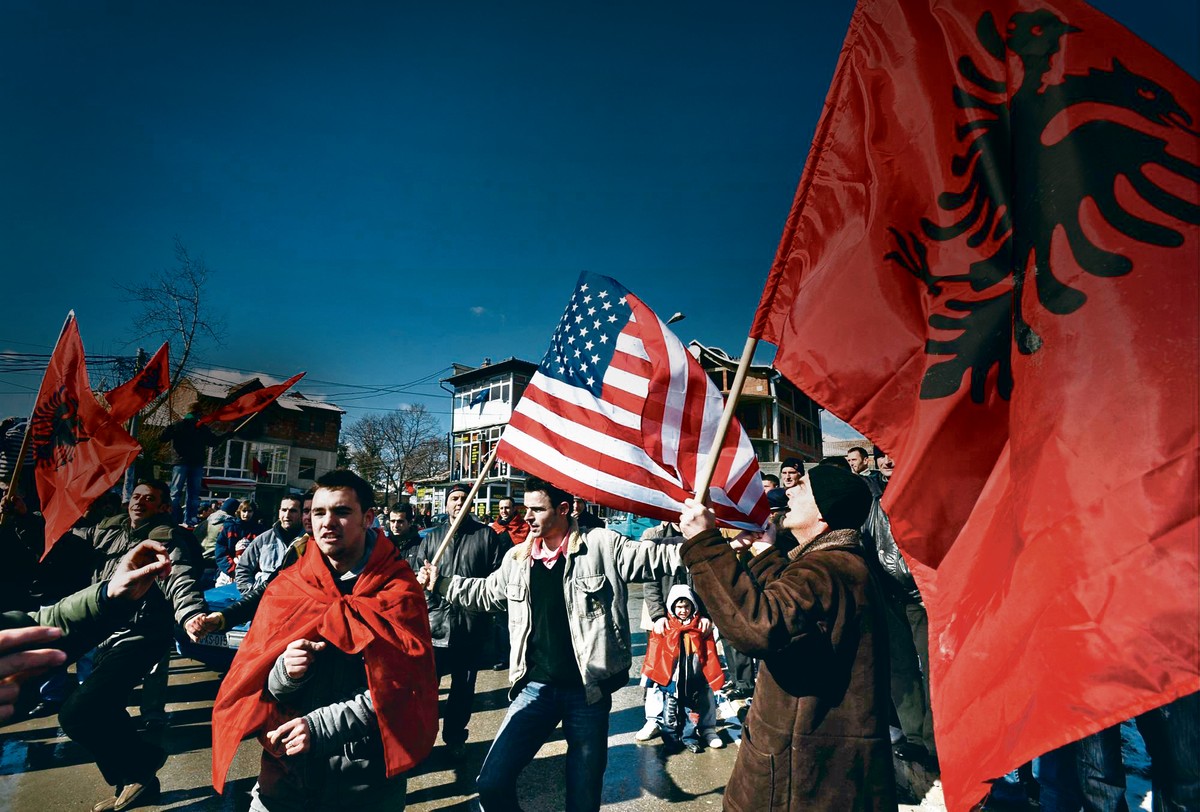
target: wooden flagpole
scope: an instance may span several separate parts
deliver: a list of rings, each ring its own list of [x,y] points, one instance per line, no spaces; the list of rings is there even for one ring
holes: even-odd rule
[[[748,336],[725,406],[706,464],[696,484],[696,499],[703,504],[708,504],[709,489],[723,442],[733,418],[752,360],[759,339]]]
[[[452,538],[458,531],[466,517],[469,508],[477,494],[484,480],[488,475],[494,463],[499,444],[498,440],[486,459],[474,484],[466,497],[463,507],[452,521],[446,533],[432,559],[429,563],[436,567],[438,562],[447,548]]]

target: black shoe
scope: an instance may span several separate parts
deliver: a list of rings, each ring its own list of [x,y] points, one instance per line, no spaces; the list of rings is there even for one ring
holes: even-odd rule
[[[116,797],[116,802],[113,808],[114,812],[120,812],[127,809],[157,804],[160,794],[160,784],[157,777],[153,777],[142,783],[137,782],[125,785]]]
[[[903,761],[914,762],[925,765],[929,758],[929,753],[923,745],[910,741],[905,741],[893,748],[893,752],[897,758]]]
[[[704,748],[702,746],[699,742],[689,740],[684,743],[685,748],[690,752],[694,754],[702,753]]]
[[[662,748],[664,753],[669,755],[679,753],[684,749],[683,743],[678,739],[673,736],[664,734]]]
[[[446,752],[448,757],[455,762],[461,761],[464,757],[466,752],[466,742],[458,742],[456,743],[446,745]]]

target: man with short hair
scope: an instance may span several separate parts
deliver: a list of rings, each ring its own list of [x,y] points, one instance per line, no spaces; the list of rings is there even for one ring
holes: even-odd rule
[[[141,479],[134,490],[125,516],[109,518],[79,533],[93,547],[93,584],[112,578],[126,554],[144,540],[156,541],[166,548],[172,570],[160,588],[147,590],[133,618],[97,647],[92,672],[62,705],[58,719],[65,734],[92,754],[107,783],[115,787],[114,795],[96,804],[92,811],[121,810],[154,802],[160,790],[156,774],[168,757],[163,749],[139,736],[135,725],[125,709],[130,692],[166,654],[173,640],[174,627],[204,613],[205,604],[189,548],[196,543],[188,532],[172,523],[169,486],[157,480]]]
[[[237,559],[234,580],[241,594],[247,595],[256,584],[264,582],[281,565],[290,545],[303,531],[301,496],[287,495],[281,499],[276,523],[269,529],[255,537]]]
[[[804,474],[804,466],[801,459],[794,457],[790,457],[781,462],[780,479],[780,486],[785,489],[793,488]]]
[[[761,479],[764,491],[770,492],[769,491],[780,487],[780,478],[771,474],[762,474]]]
[[[217,445],[225,438],[216,434],[208,425],[199,423],[196,415],[189,411],[182,419],[170,424],[162,432],[159,440],[163,443],[170,443],[174,456],[170,489],[173,514],[176,522],[194,528],[198,523],[198,512],[202,482],[208,447]]]
[[[530,531],[529,525],[515,509],[514,499],[508,495],[500,498],[497,505],[498,517],[490,526],[499,534],[506,534],[513,545],[522,543],[527,537]]]
[[[414,571],[419,570],[421,562],[418,552],[422,540],[415,523],[415,512],[411,504],[399,504],[392,505],[388,515],[388,536],[396,547],[399,554],[407,560]]]
[[[443,716],[442,739],[452,758],[459,759],[464,753],[468,735],[467,726],[472,714],[478,670],[496,664],[491,655],[492,618],[485,612],[453,606],[440,595],[427,594],[430,620],[438,677],[450,675],[450,689]],[[476,520],[467,501],[470,489],[464,482],[450,487],[446,500],[448,523],[428,533],[418,550],[417,559],[422,562],[433,559],[453,520],[461,513],[465,513],[462,523],[442,557],[440,567],[443,572],[464,577],[485,577],[497,569],[509,545],[502,540],[491,527]]]
[[[869,464],[868,453],[865,448],[858,446],[854,446],[846,453],[845,458],[853,473],[863,475],[869,470]]]
[[[525,483],[524,502],[531,531],[527,541],[508,550],[499,569],[485,578],[439,577],[437,568],[426,564],[418,579],[453,604],[482,612],[507,607],[510,619],[510,707],[483,764],[476,784],[482,808],[489,811],[517,809],[516,780],[561,721],[567,745],[565,808],[568,812],[594,812],[599,809],[608,749],[608,731],[612,693],[628,682],[631,662],[627,582],[649,582],[679,567],[678,545],[639,543],[605,528],[581,529],[573,518],[571,494],[543,480],[531,476]]]
[[[871,493],[862,478],[842,468],[820,464],[787,490],[789,508],[782,525],[792,532],[799,545],[787,556],[773,546],[773,525],[763,535],[741,536],[731,544],[716,530],[714,513],[696,500],[687,499],[680,525],[686,539],[680,554],[724,639],[761,662],[739,754],[723,796],[724,809],[742,812],[782,809],[890,811],[897,809],[894,771],[888,733],[889,699],[884,609],[857,533],[871,505]],[[746,565],[739,561],[733,546],[748,547],[754,557]]]
[[[354,809],[361,812],[404,809],[407,771],[427,755],[436,734],[437,687],[424,602],[410,568],[374,528],[371,487],[354,473],[338,469],[319,477],[312,507],[313,536],[299,562],[278,571],[216,700],[213,716],[214,784],[219,792],[239,743],[249,733],[260,732],[265,745],[250,808],[255,812],[297,812],[314,809]]]

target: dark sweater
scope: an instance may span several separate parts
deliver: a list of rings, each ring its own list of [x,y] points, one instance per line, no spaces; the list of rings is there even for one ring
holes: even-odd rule
[[[531,627],[527,653],[528,670],[524,681],[546,683],[561,687],[577,687],[583,684],[575,658],[568,621],[563,586],[564,560],[561,556],[550,569],[539,561],[533,561],[530,576],[530,599]]]

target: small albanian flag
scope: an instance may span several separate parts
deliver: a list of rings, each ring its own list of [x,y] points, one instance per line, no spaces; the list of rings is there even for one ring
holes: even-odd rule
[[[149,362],[129,381],[106,393],[105,398],[109,405],[109,410],[113,420],[122,423],[136,415],[145,406],[169,388],[170,379],[169,366],[169,344],[165,341]]]
[[[245,394],[231,402],[224,405],[211,413],[199,418],[198,423],[205,424],[222,421],[232,421],[255,414],[266,408],[303,377],[306,373],[302,372],[297,374],[280,384],[259,389]]]
[[[106,491],[121,477],[142,448],[97,401],[89,386],[84,350],[73,311],[68,317],[43,378],[31,420],[32,445],[35,464],[35,478],[46,524],[46,554],[84,513],[94,500]]]

